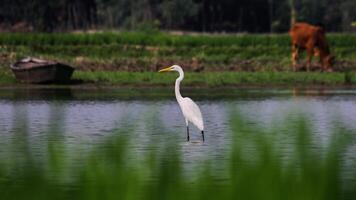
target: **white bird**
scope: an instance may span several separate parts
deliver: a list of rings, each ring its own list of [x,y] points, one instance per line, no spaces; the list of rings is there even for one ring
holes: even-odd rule
[[[176,65],[172,65],[174,66],[169,67],[159,70],[159,72],[175,71],[179,72],[179,76],[176,80],[175,85],[175,92],[176,98],[185,119],[187,129],[187,141],[189,141],[189,122],[193,123],[201,132],[203,141],[204,141],[204,125],[202,115],[200,110],[198,106],[193,100],[188,97],[182,97],[180,93],[180,83],[184,78],[184,74],[183,70],[180,66]]]

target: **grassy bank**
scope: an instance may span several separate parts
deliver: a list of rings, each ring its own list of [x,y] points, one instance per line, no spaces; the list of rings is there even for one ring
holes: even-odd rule
[[[205,72],[203,73],[186,73],[185,78],[182,84],[185,86],[221,87],[224,86],[249,85],[255,86],[282,85],[337,85],[352,84],[356,83],[356,76],[351,77],[344,73],[314,73],[274,72]],[[118,85],[126,85],[133,86],[137,85],[160,86],[169,86],[173,85],[177,75],[176,73],[165,73],[165,74],[154,72],[137,73],[133,72],[78,72],[74,74],[74,78],[90,83],[94,83],[101,84],[99,83]]]
[[[57,60],[72,65],[77,69],[73,77],[87,83],[122,85],[155,85],[159,86],[172,85],[175,74],[161,75],[155,72],[160,68],[174,64],[182,65],[186,72],[200,71],[200,73],[189,73],[183,84],[189,86],[218,86],[251,85],[332,85],[355,84],[355,79],[352,75],[356,67],[356,34],[329,34],[328,38],[333,54],[337,56],[336,70],[342,72],[330,73],[291,73],[289,36],[285,34],[274,35],[260,34],[216,35],[173,35],[159,32],[155,33],[122,32],[118,33],[73,34],[59,33],[54,34],[34,33],[0,33],[0,85],[13,84],[15,81],[9,68],[10,64],[26,56],[32,56]]]
[[[285,34],[194,34],[190,34],[174,35],[161,32],[148,33],[142,32],[105,32],[101,33],[93,33],[89,34],[83,33],[54,33],[50,34],[46,33],[0,33],[0,45],[96,45],[119,44],[158,46],[202,46],[206,45],[211,46],[260,46],[258,45],[267,46],[269,45],[282,46],[290,45],[289,35]],[[349,46],[356,43],[356,38],[355,34],[341,33],[332,33],[327,36],[332,46]]]
[[[151,33],[122,32],[116,33],[74,34],[36,34],[32,33],[26,34],[0,33],[0,59],[2,68],[8,67],[9,63],[26,56],[34,56],[59,60],[72,65],[81,70],[94,71],[100,70],[125,71],[154,71],[160,67],[174,63],[182,65],[188,70],[223,71],[227,70],[250,71],[264,71],[269,70],[286,71],[290,70],[290,40],[287,34],[272,35],[260,34],[218,35],[174,35],[163,33]],[[328,39],[330,43],[332,52],[338,60],[336,67],[341,68],[356,68],[356,34],[329,34]]]
[[[356,84],[356,75],[350,72],[344,73],[340,73],[336,72],[332,73],[306,72],[224,72],[201,72],[197,73],[193,72],[186,72],[182,86],[199,87],[218,87],[241,86],[337,86],[352,85]],[[72,75],[73,83],[92,84],[96,85],[129,86],[151,86],[155,87],[164,86],[173,86],[178,74],[173,72],[168,73],[148,72],[135,72],[101,71],[87,72],[89,71],[77,71]],[[0,85],[4,86],[16,84],[21,85],[21,84],[17,82],[11,72],[0,73]]]

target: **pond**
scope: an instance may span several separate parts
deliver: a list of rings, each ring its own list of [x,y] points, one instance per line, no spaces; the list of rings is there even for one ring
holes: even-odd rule
[[[129,138],[125,147],[130,153],[125,160],[135,171],[138,163],[145,163],[149,154],[153,152],[165,159],[165,153],[171,149],[177,153],[183,177],[192,177],[206,162],[221,183],[229,181],[231,176],[226,167],[231,161],[231,152],[234,152],[234,146],[238,146],[244,161],[240,161],[241,166],[251,162],[260,162],[255,159],[261,157],[259,148],[265,144],[257,142],[256,138],[263,138],[272,152],[278,152],[270,158],[281,157],[282,163],[293,163],[297,153],[301,155],[300,146],[310,151],[307,156],[326,158],[332,149],[337,148],[340,164],[340,185],[348,185],[355,182],[356,140],[356,90],[347,89],[341,90],[257,89],[183,89],[182,94],[195,100],[200,107],[204,118],[206,141],[202,143],[199,131],[191,124],[191,141],[187,143],[185,123],[172,89],[115,89],[65,88],[57,89],[45,88],[39,89],[14,88],[0,90],[0,156],[3,173],[10,173],[8,168],[19,168],[26,167],[17,163],[27,163],[28,159],[41,164],[51,166],[50,160],[54,150],[59,152],[61,159],[70,164],[66,165],[58,164],[57,169],[86,167],[87,160],[94,152],[109,148],[104,145],[111,141],[116,141],[116,137]],[[335,134],[344,133],[348,143],[339,148],[334,146]],[[299,128],[307,132],[306,142],[300,145]],[[354,191],[342,186],[340,191]]]

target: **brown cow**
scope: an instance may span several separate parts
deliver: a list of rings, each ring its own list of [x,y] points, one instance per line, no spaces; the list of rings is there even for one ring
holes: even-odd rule
[[[295,23],[290,30],[289,33],[291,37],[292,47],[292,56],[293,68],[295,72],[296,70],[297,61],[299,56],[300,50],[307,50],[307,71],[309,71],[313,54],[320,57],[320,63],[322,66],[323,71],[326,70],[333,70],[331,69],[334,59],[334,57],[330,53],[329,47],[325,36],[325,32],[323,28],[318,26],[313,26],[309,24],[305,23]]]

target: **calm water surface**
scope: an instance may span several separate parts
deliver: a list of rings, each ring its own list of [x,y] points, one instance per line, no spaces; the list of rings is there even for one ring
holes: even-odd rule
[[[1,159],[10,160],[14,156],[25,156],[17,153],[21,148],[25,148],[28,153],[40,159],[46,156],[49,142],[56,141],[63,143],[68,150],[68,155],[76,159],[116,134],[130,134],[130,148],[135,155],[131,159],[138,159],[146,152],[151,149],[163,150],[165,146],[173,142],[178,144],[177,148],[182,154],[182,158],[185,168],[190,169],[197,167],[195,163],[200,160],[210,160],[217,170],[225,160],[231,146],[232,138],[231,117],[237,114],[242,117],[252,126],[266,131],[275,129],[282,130],[276,142],[280,144],[280,148],[287,149],[290,141],[287,136],[290,131],[288,127],[283,127],[286,120],[290,122],[297,119],[300,115],[307,117],[311,127],[313,144],[322,152],[322,148],[329,143],[331,132],[337,128],[342,128],[356,136],[356,90],[288,90],[244,89],[210,90],[197,91],[193,89],[182,91],[183,96],[189,96],[197,102],[203,112],[206,132],[206,143],[201,143],[201,136],[196,128],[191,126],[191,142],[186,142],[185,124],[172,89],[156,90],[95,89],[3,89],[0,92],[0,127]],[[355,160],[356,144],[347,149],[345,167],[348,161]],[[81,151],[81,155],[76,155],[77,151]],[[348,170],[346,166],[345,175]]]

